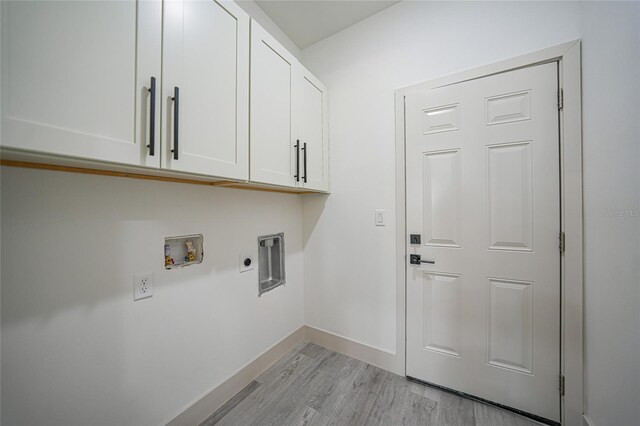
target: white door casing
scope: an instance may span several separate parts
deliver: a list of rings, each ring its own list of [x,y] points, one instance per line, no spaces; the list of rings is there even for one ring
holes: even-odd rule
[[[92,2],[54,2],[12,1],[2,3],[2,147],[64,156],[159,168],[159,148],[153,157],[148,154],[150,101],[149,89],[151,77],[160,78],[162,9],[160,1]],[[156,139],[159,132],[159,120],[156,120]],[[160,103],[157,96],[156,111]]]
[[[251,20],[251,31],[250,88],[251,92],[250,115],[250,181],[292,187],[296,187],[295,154],[294,146],[296,137],[293,98],[296,59],[256,22]]]
[[[423,260],[435,260],[435,264],[407,265],[407,375],[493,401],[556,421],[561,417],[558,384],[560,352],[560,254],[558,248],[560,225],[560,196],[557,94],[557,63],[549,63],[412,94],[406,95],[406,164],[407,234],[422,234],[422,245],[407,245],[407,254],[420,254]]]
[[[164,2],[162,103],[163,111],[163,167],[173,170],[244,180],[248,179],[249,37],[249,16],[233,2],[220,2],[213,0],[171,0]],[[174,95],[176,86],[179,88],[179,129],[178,159],[174,158],[175,141],[174,130],[176,117]]]

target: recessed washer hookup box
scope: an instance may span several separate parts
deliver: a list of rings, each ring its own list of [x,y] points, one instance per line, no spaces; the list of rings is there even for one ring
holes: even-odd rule
[[[262,236],[258,238],[258,243],[259,295],[271,290],[281,285],[285,284],[286,280],[285,275],[285,262],[284,239],[284,233]]]
[[[203,234],[196,234],[192,235],[171,237],[165,237],[164,242],[164,261],[165,269],[175,269],[201,263],[204,257],[203,238]]]

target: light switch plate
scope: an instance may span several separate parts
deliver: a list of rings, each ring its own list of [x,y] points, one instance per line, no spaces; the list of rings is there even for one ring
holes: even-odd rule
[[[378,226],[385,226],[385,210],[384,210],[379,209],[375,210],[375,225]]]

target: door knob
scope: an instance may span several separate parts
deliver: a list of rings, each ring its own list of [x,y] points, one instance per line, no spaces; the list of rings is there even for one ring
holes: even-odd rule
[[[410,264],[419,265],[422,263],[433,264],[435,264],[435,260],[423,260],[421,259],[421,255],[415,254],[411,254],[410,257]]]

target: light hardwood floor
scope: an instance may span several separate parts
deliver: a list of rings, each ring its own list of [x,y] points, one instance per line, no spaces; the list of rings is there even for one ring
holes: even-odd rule
[[[201,426],[224,425],[405,425],[533,426],[539,423],[506,411],[427,386],[411,382],[402,377],[357,360],[310,343],[302,342],[203,422]]]

